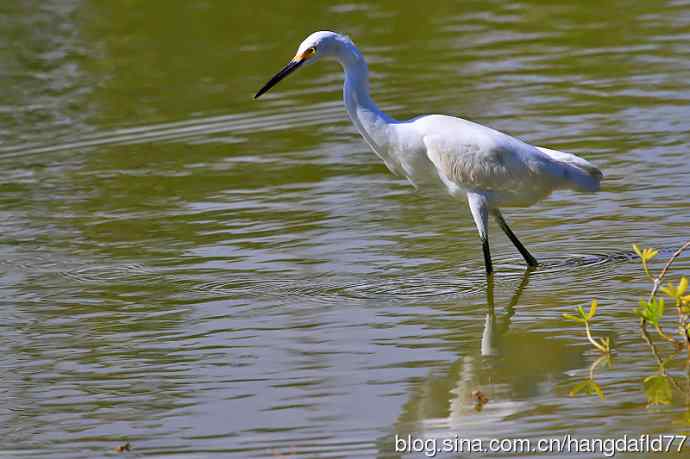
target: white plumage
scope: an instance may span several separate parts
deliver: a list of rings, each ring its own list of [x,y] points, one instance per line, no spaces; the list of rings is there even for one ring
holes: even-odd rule
[[[489,248],[487,226],[490,212],[530,266],[536,266],[537,262],[512,232],[500,213],[500,206],[528,206],[546,197],[554,190],[569,189],[586,192],[598,192],[602,173],[593,164],[572,154],[530,145],[506,134],[463,119],[445,115],[425,115],[406,121],[397,121],[379,110],[369,96],[367,64],[360,52],[348,37],[332,32],[316,32],[305,39],[292,61],[269,81],[256,95],[257,98],[301,65],[315,62],[322,57],[334,57],[341,65],[345,73],[344,101],[351,120],[366,142],[394,173],[404,176],[417,187],[431,187],[441,189],[455,197],[466,197],[482,242],[487,274],[493,272]]]

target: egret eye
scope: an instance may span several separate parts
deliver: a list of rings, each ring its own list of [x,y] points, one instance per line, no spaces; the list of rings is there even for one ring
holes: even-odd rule
[[[315,47],[311,47],[307,49],[305,53],[306,55],[310,56],[316,53],[316,49]]]

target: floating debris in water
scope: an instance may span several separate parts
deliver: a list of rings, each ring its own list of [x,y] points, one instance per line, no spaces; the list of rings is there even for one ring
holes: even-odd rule
[[[127,442],[123,444],[114,448],[114,451],[118,453],[123,453],[129,451],[130,451],[130,444],[131,443]]]
[[[474,390],[471,394],[473,399],[475,403],[474,407],[477,412],[481,411],[486,403],[488,403],[489,399],[484,393],[479,390]]]
[[[272,453],[273,457],[280,459],[293,459],[297,457],[296,455],[296,451],[295,447],[291,447],[289,452],[284,452],[286,453],[277,450],[273,450]]]

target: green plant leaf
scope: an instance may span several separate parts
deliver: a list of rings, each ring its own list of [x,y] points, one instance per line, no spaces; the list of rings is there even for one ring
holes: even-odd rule
[[[672,298],[678,301],[683,301],[683,294],[687,291],[688,285],[688,280],[686,277],[682,277],[677,287],[670,281],[666,287],[661,288],[661,291],[671,298]]]
[[[672,390],[670,380],[668,376],[664,375],[655,374],[644,379],[644,388],[648,401],[648,405],[670,404],[672,399]]]
[[[596,394],[601,400],[605,400],[605,396],[600,386],[592,379],[588,379],[579,383],[572,388],[569,392],[569,396],[575,396],[580,393],[583,393],[587,395],[592,395]]]
[[[650,261],[652,259],[658,254],[658,250],[650,249],[652,248],[648,248],[643,251],[643,255],[646,261]]]
[[[589,311],[585,317],[583,318],[588,321],[592,319],[596,313],[598,305],[596,299],[592,299],[591,306]]]
[[[663,298],[659,298],[661,299],[656,299],[652,302],[652,306],[653,312],[657,320],[658,321],[662,319],[664,315],[665,309],[665,302]]]
[[[605,400],[605,396],[601,388],[595,381],[591,380],[591,382],[592,390],[598,395],[601,400]]]
[[[565,319],[578,322],[581,323],[585,323],[585,320],[579,317],[569,314],[564,313],[562,315]]]
[[[669,282],[668,286],[664,287],[663,286],[660,290],[670,298],[675,299],[676,297],[676,290],[672,283]]]
[[[643,256],[641,251],[638,245],[637,244],[633,244],[632,246],[636,254],[642,259],[643,259]]]
[[[640,308],[635,309],[634,312],[639,316],[656,326],[658,326],[661,319],[663,318],[665,309],[665,303],[663,298],[655,298],[650,302],[640,299]]]
[[[646,263],[652,259],[658,254],[658,250],[655,250],[651,248],[640,249],[638,245],[633,244],[633,248],[635,252],[642,261]]]

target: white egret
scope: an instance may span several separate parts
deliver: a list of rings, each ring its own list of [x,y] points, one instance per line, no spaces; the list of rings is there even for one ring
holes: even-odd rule
[[[349,117],[366,142],[393,173],[404,176],[416,187],[439,187],[454,197],[466,197],[481,240],[487,275],[493,272],[488,236],[488,217],[491,213],[499,225],[519,251],[529,266],[533,267],[539,264],[513,233],[500,212],[500,207],[526,207],[544,198],[556,189],[570,189],[587,192],[598,192],[602,175],[599,169],[589,162],[572,154],[533,146],[496,130],[460,118],[444,115],[424,115],[405,121],[398,121],[383,113],[370,98],[367,63],[353,42],[346,36],[328,31],[319,31],[308,36],[300,45],[294,58],[259,90],[255,97],[259,97],[284,78],[302,65],[313,63],[322,58],[333,58],[340,63],[345,73],[344,100]]]

